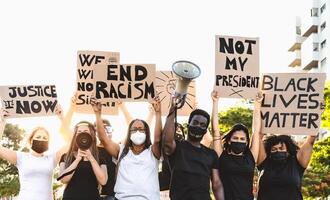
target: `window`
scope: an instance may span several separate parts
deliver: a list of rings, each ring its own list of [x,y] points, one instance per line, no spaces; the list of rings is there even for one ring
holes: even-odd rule
[[[326,22],[322,23],[320,27],[321,27],[321,31],[323,31],[326,27]]]
[[[311,11],[311,16],[314,17],[318,17],[318,8],[312,8]]]
[[[317,52],[319,47],[318,48],[319,44],[317,43],[313,43],[313,51]]]
[[[326,65],[326,58],[324,58],[323,60],[322,58],[321,65],[322,67]]]
[[[326,45],[326,40],[323,40],[321,43],[321,49],[323,49]]]
[[[296,26],[296,33],[297,35],[301,35],[301,27],[300,26]]]
[[[321,8],[320,7],[321,14],[325,11],[326,7],[326,4],[323,4]]]

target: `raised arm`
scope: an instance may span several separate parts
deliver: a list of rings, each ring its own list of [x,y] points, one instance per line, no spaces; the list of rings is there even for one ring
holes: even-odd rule
[[[58,163],[63,154],[64,154],[68,151],[69,147],[69,142],[71,141],[72,137],[71,131],[69,129],[63,130],[61,128],[60,133],[61,135],[65,142],[65,143],[56,153],[56,163]],[[63,115],[63,111],[60,105],[58,103],[55,109],[55,112],[61,123],[61,127],[65,122],[65,119]]]
[[[211,94],[212,102],[213,102],[212,111],[212,118],[211,123],[213,139],[213,143],[214,149],[219,157],[222,153],[223,152],[223,148],[221,138],[220,132],[218,124],[218,107],[219,95],[217,91],[213,91]]]
[[[61,124],[60,131],[64,136],[65,141],[69,143],[71,140],[72,134],[72,130],[70,130],[70,127],[73,115],[76,110],[77,93],[73,96],[72,96],[69,108],[65,116],[63,117],[62,115]]]
[[[258,157],[260,145],[260,137],[262,136],[261,131],[261,115],[260,111],[261,107],[261,102],[263,98],[263,94],[260,92],[259,92],[256,97],[255,104],[254,102],[253,121],[253,127],[251,143],[250,149],[256,163],[258,161]]]
[[[128,126],[133,119],[133,118],[127,108],[125,103],[123,102],[118,102],[119,109],[121,110],[125,118],[125,119],[127,126]]]
[[[303,168],[307,168],[308,165],[310,161],[312,154],[313,149],[313,145],[317,136],[311,136],[309,135],[304,143],[298,151],[297,154],[297,159],[300,164]]]
[[[0,158],[6,160],[10,163],[16,165],[17,161],[17,156],[16,152],[10,149],[6,148],[2,146],[0,146]],[[0,119],[1,117],[0,126],[1,131],[0,134],[0,139],[2,139],[2,136],[4,132],[5,128],[6,122],[5,118],[8,116],[8,112],[6,110],[2,109],[0,115]]]
[[[148,125],[152,124],[152,120],[155,114],[155,108],[154,110],[153,105],[149,105],[148,108],[148,114],[146,120],[147,124],[150,124]]]
[[[176,101],[177,97],[172,97],[171,101],[171,105],[168,116],[167,116],[164,128],[163,129],[164,147],[164,151],[166,155],[170,155],[171,154],[175,151],[176,145],[174,138],[175,130],[176,129],[175,124],[175,119]]]
[[[102,120],[101,115],[102,104],[95,99],[95,97],[92,97],[91,100],[91,104],[93,108],[95,114],[96,120],[97,132],[99,140],[100,140],[104,147],[110,155],[116,158],[118,158],[119,150],[120,152],[120,146],[111,139],[106,135]]]
[[[153,154],[154,154],[157,159],[159,159],[161,155],[161,151],[160,146],[162,130],[161,112],[161,103],[159,97],[160,96],[155,96],[154,100],[153,98],[152,106],[155,112],[156,117],[154,137],[154,141],[152,147]]]

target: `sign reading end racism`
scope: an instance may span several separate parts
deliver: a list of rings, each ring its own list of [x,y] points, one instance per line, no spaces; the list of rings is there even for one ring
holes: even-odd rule
[[[0,86],[0,95],[2,103],[2,108],[6,109],[9,113],[9,118],[30,117],[42,116],[55,115],[55,108],[57,104],[57,97],[55,85],[28,85],[26,86]]]
[[[278,73],[274,74],[264,74],[262,80],[261,89],[264,93],[264,98],[261,107],[262,133],[294,135],[316,135],[319,129],[321,116],[321,104],[323,100],[323,93],[326,75],[322,73]]]
[[[215,90],[220,91],[220,97],[233,98],[237,98],[254,99],[258,91],[259,77],[259,39],[257,38],[234,37],[230,36],[216,36],[216,41],[215,45],[216,49],[215,54]]]
[[[78,51],[77,58],[77,108],[76,112],[81,113],[90,114],[94,113],[92,108],[90,104],[90,100],[91,96],[95,93],[95,79],[97,78],[95,74],[95,69],[106,66],[110,64],[114,64],[119,63],[120,55],[118,52],[113,52],[91,51]],[[118,115],[118,107],[115,102],[103,102],[102,114],[109,115]]]
[[[154,85],[155,75],[155,64],[110,64],[103,67],[97,67],[96,70],[95,93],[95,97],[103,102],[114,101],[148,101],[152,99],[155,95]]]
[[[167,116],[170,108],[171,106],[171,98],[175,91],[176,86],[177,78],[172,71],[157,71],[156,73],[156,77],[155,86],[156,90],[159,95],[161,101],[162,113],[163,116]],[[181,108],[177,110],[177,115],[180,116],[189,116],[192,111],[196,108],[196,94],[195,81],[191,81],[188,87],[188,88],[184,106]]]

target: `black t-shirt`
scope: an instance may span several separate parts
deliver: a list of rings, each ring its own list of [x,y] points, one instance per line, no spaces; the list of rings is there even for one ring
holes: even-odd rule
[[[169,190],[170,186],[171,172],[169,163],[168,159],[164,158],[164,159],[162,163],[162,167],[161,172],[158,173],[159,181],[160,191]]]
[[[181,142],[176,142],[176,148],[173,154],[169,156],[170,161],[173,168],[171,184],[170,193],[171,200],[211,200],[209,190],[210,192],[210,180],[212,173],[212,169],[217,169],[218,165],[218,157],[215,151],[206,147],[202,145],[200,148],[194,146],[187,141]]]
[[[107,168],[108,179],[106,184],[103,186],[102,187],[101,194],[104,195],[109,195],[114,196],[115,175],[116,164],[114,162],[113,164],[112,156],[107,152],[105,148],[101,147],[98,147],[99,153],[100,155],[105,161]]]
[[[301,188],[301,184],[303,175],[305,169],[299,163],[296,156],[290,156],[285,162],[281,163],[275,162],[268,158],[258,166],[261,174],[259,179],[259,183],[258,200],[277,200],[281,199],[286,200],[302,200]]]
[[[237,156],[230,154],[229,155],[227,151],[223,151],[219,159],[219,170],[221,179],[223,184],[225,195],[225,199],[234,200],[253,200],[253,180],[255,164],[254,158],[250,150],[247,150],[243,156]]]
[[[64,191],[63,198],[63,200],[96,200],[100,199],[98,188],[98,183],[90,162],[88,161],[83,161],[83,160],[79,162],[79,163],[70,181],[67,185]],[[99,157],[99,163],[100,165],[105,164],[105,162],[101,155]],[[65,153],[61,158],[60,162],[65,162]]]

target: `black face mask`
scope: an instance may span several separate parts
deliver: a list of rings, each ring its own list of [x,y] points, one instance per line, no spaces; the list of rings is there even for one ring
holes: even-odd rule
[[[229,146],[231,151],[235,153],[235,154],[239,154],[245,151],[246,147],[247,147],[246,143],[238,142],[231,142],[231,144]]]
[[[32,142],[32,147],[31,145],[32,150],[40,154],[48,150],[48,141],[34,140]]]
[[[288,155],[288,153],[286,152],[272,152],[270,156],[273,161],[282,162],[280,161],[285,161],[287,159]]]
[[[207,131],[207,129],[203,129],[203,128],[197,126],[193,126],[189,125],[188,128],[188,135],[190,140],[196,142],[202,140],[202,139],[204,135]]]

